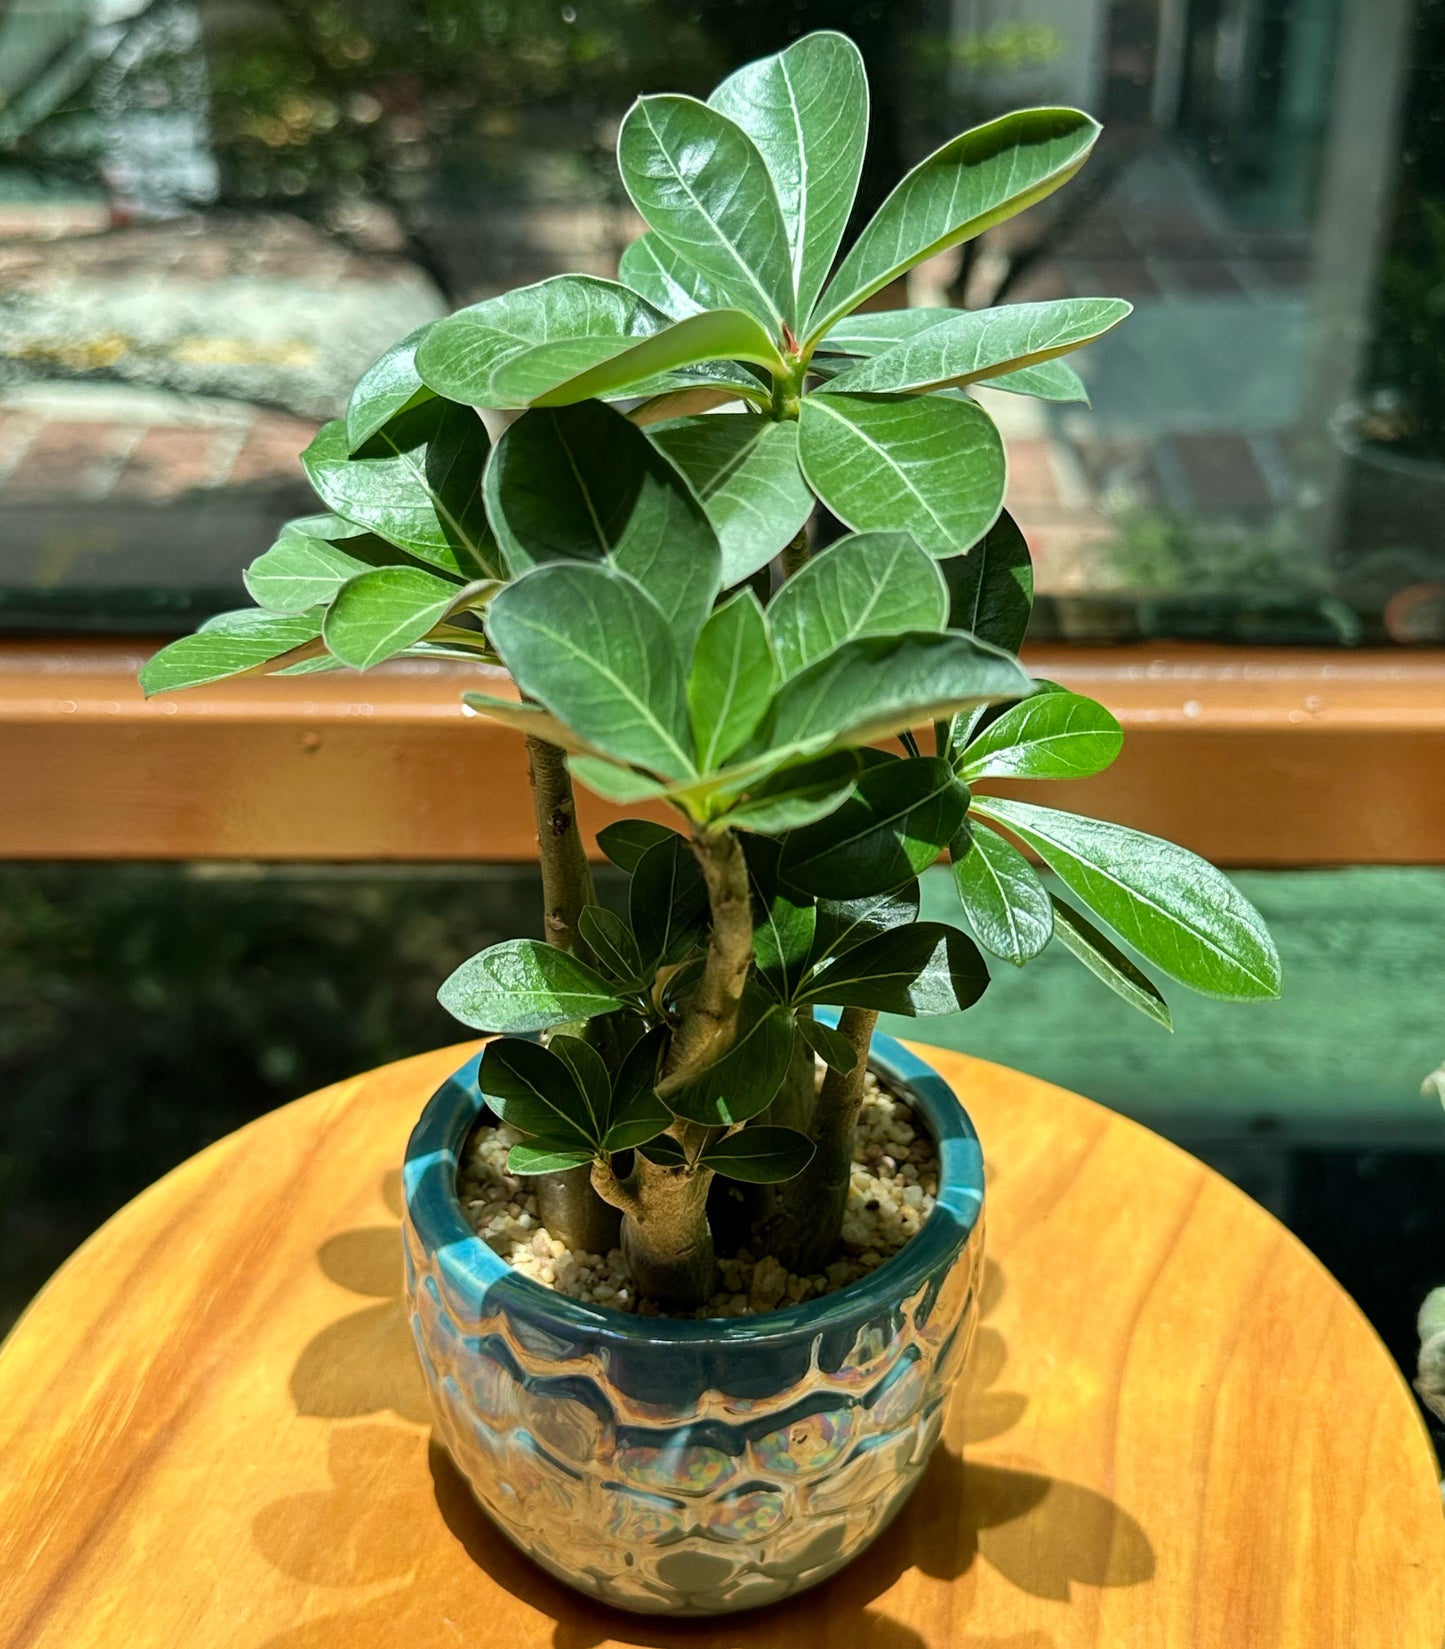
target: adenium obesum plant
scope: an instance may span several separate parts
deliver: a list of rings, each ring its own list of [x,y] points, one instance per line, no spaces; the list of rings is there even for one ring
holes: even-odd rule
[[[841,257],[867,136],[867,83],[856,47],[824,32],[736,72],[704,103],[683,95],[642,97],[621,124],[621,177],[648,229],[622,256],[619,281],[568,274],[492,298],[420,329],[384,354],[303,456],[327,513],[291,523],[245,575],[257,608],[224,615],[156,655],[142,676],[150,693],[254,671],[294,674],[425,655],[504,666],[520,697],[467,693],[468,705],[525,735],[541,845],[547,940],[500,943],[460,966],[440,997],[462,1023],[491,1033],[481,1081],[495,1111],[523,1134],[510,1167],[540,1177],[545,1219],[572,1244],[595,1250],[620,1238],[643,1294],[684,1306],[708,1298],[718,1229],[808,1273],[828,1261],[838,1241],[869,1040],[879,1012],[928,1016],[970,1006],[989,984],[983,952],[1021,966],[1056,939],[1128,1002],[1168,1026],[1161,991],[1080,905],[1161,972],[1212,997],[1277,995],[1279,962],[1262,920],[1225,878],[1188,851],[1116,825],[982,793],[990,780],[1077,778],[1107,767],[1121,747],[1120,726],[1099,703],[1028,676],[1017,661],[1033,593],[1028,550],[1003,508],[1005,452],[970,384],[1058,400],[1083,399],[1081,381],[1060,358],[1123,319],[1126,303],[1089,297],[976,311],[860,308],[914,266],[1022,210],[1063,184],[1086,160],[1099,128],[1073,109],[1028,109],[963,133],[909,172]],[[614,803],[666,802],[679,828],[632,818],[601,831],[600,846],[630,878],[625,918],[598,904],[574,817],[573,778]],[[919,921],[919,873],[946,852],[969,929]],[[851,531],[824,545],[814,525],[819,502]],[[1047,889],[1020,848],[1033,849],[1071,898]],[[494,444],[476,408],[513,415]]]

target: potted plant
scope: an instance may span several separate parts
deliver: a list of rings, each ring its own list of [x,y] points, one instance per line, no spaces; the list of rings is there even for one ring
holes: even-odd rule
[[[249,671],[363,670],[394,656],[450,657],[506,673],[465,700],[525,736],[541,847],[547,939],[506,941],[463,963],[440,990],[453,1015],[496,1038],[431,1101],[408,1148],[406,1246],[411,1312],[441,1435],[490,1514],[548,1569],[630,1609],[699,1614],[768,1602],[825,1577],[862,1548],[900,1506],[926,1462],[975,1323],[984,1191],[979,1145],[958,1102],[929,1067],[873,1030],[880,1011],[923,1016],[969,1007],[990,979],[982,952],[1021,966],[1056,939],[1132,1005],[1168,1025],[1160,989],[1083,909],[1166,974],[1211,996],[1274,996],[1279,963],[1263,922],[1226,879],[1189,852],[1118,826],[984,793],[990,780],[1079,777],[1113,761],[1122,733],[1102,705],[1027,675],[1018,662],[1033,589],[1027,547],[1002,507],[1006,465],[998,433],[968,385],[1071,398],[1080,384],[1061,357],[1123,319],[1127,304],[1086,298],[993,310],[859,310],[914,265],[1041,199],[1083,165],[1098,127],[1075,110],[1029,109],[963,133],[912,170],[839,260],[863,155],[868,95],[861,57],[844,36],[822,32],[736,72],[709,99],[643,97],[620,127],[621,176],[649,228],[623,255],[619,281],[564,275],[487,300],[415,332],[380,359],[303,458],[328,513],[293,523],[245,575],[258,608],[222,616],[156,655],[142,677],[151,693]],[[629,879],[625,914],[598,904],[575,818],[573,780],[612,802],[667,810],[610,824],[598,841]],[[969,929],[919,920],[919,873],[947,853]],[[850,531],[826,546],[809,533],[819,500]],[[1065,890],[1049,890],[1021,849],[1033,849]],[[477,408],[511,416],[493,443]]]

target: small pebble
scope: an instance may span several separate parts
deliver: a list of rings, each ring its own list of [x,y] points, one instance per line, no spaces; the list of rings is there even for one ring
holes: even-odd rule
[[[935,1142],[916,1126],[912,1108],[884,1092],[870,1073],[859,1124],[839,1254],[821,1273],[794,1277],[771,1255],[756,1256],[747,1248],[719,1259],[719,1293],[693,1314],[699,1318],[755,1315],[830,1293],[869,1274],[916,1235],[932,1211],[938,1188],[938,1160]],[[647,1316],[662,1315],[654,1302],[637,1297],[626,1262],[618,1248],[603,1256],[572,1252],[542,1224],[536,1196],[526,1180],[506,1172],[507,1154],[520,1136],[504,1125],[475,1127],[466,1145],[458,1177],[458,1193],[472,1228],[515,1269],[573,1298]]]

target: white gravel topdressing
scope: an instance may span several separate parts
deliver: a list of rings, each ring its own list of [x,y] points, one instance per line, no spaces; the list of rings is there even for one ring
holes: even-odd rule
[[[821,1274],[793,1276],[773,1256],[756,1257],[746,1249],[719,1259],[722,1289],[692,1315],[699,1318],[749,1316],[833,1292],[873,1271],[917,1233],[933,1209],[938,1186],[938,1157],[934,1140],[915,1124],[911,1107],[883,1090],[869,1073],[857,1135],[852,1179],[838,1256]],[[506,1172],[507,1152],[521,1137],[506,1126],[478,1125],[468,1138],[459,1172],[458,1192],[472,1227],[494,1251],[528,1277],[580,1301],[644,1315],[663,1314],[649,1301],[640,1301],[622,1253],[618,1248],[603,1256],[572,1252],[541,1224],[531,1181]]]

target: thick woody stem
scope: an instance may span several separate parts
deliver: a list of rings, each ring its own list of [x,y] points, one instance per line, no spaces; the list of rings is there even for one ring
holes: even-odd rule
[[[594,900],[592,873],[576,825],[574,793],[563,750],[530,734],[526,740],[543,886],[545,932],[548,941],[590,963],[592,959],[578,928],[581,909]],[[617,1213],[595,1192],[585,1167],[538,1176],[536,1185],[542,1224],[576,1253],[605,1254],[618,1244],[620,1223]]]
[[[797,1274],[810,1275],[822,1270],[834,1255],[839,1239],[850,1185],[855,1133],[863,1098],[868,1053],[878,1014],[872,1009],[844,1008],[837,1027],[855,1049],[855,1066],[845,1075],[830,1068],[818,1093],[811,1131],[816,1153],[801,1174],[780,1187],[778,1218],[774,1231],[774,1252],[785,1267]]]
[[[639,1151],[630,1174],[620,1182],[609,1165],[594,1165],[591,1182],[601,1196],[623,1212],[622,1245],[641,1295],[677,1306],[701,1305],[715,1289],[716,1263],[706,1205],[713,1172],[695,1161],[710,1132],[706,1129],[680,1120],[668,1131],[682,1146],[689,1162],[671,1167],[652,1163]],[[752,958],[753,938],[750,883],[740,840],[730,831],[696,833],[692,841],[708,893],[712,929],[703,974],[674,1032],[656,1092],[664,1099],[676,1093],[729,1050],[736,1036],[740,1003]]]

